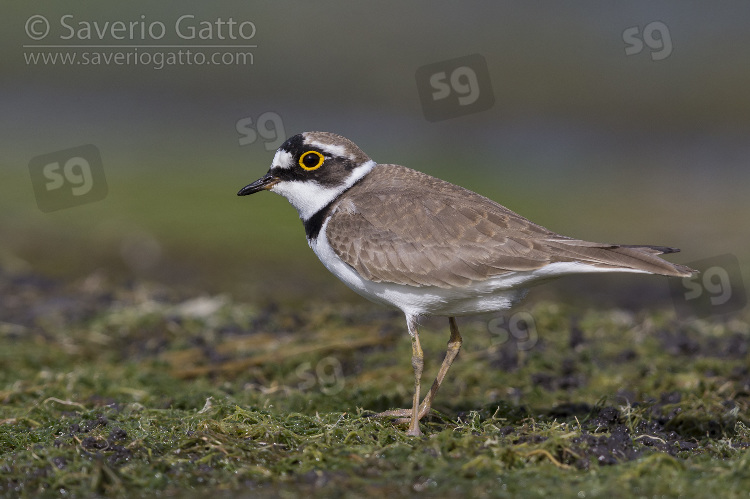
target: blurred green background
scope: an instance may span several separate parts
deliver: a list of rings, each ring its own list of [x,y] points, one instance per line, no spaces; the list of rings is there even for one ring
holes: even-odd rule
[[[0,266],[8,273],[36,272],[73,282],[97,271],[120,279],[154,279],[212,292],[230,292],[241,299],[276,298],[303,299],[308,295],[358,300],[324,270],[307,246],[297,214],[282,197],[268,193],[239,199],[235,192],[267,171],[275,149],[263,138],[243,144],[237,121],[275,112],[287,137],[306,130],[332,131],[350,138],[378,162],[403,164],[478,191],[554,231],[584,239],[633,244],[664,244],[684,249],[670,260],[683,263],[731,252],[739,258],[745,282],[750,282],[749,226],[750,163],[750,2],[699,3],[671,2],[473,2],[444,7],[431,2],[381,2],[376,5],[323,2],[217,2],[209,4],[140,1],[116,4],[41,2],[4,4],[0,90]],[[85,52],[72,44],[118,45],[99,52],[158,52],[178,49],[127,48],[120,45],[241,44],[244,40],[184,40],[174,35],[174,22],[182,15],[195,15],[195,21],[253,21],[252,64],[226,65],[77,65],[30,63],[29,54]],[[103,200],[44,214],[37,206],[28,166],[33,157],[91,143],[100,150],[109,192]],[[436,122],[425,120],[414,75],[421,66],[478,53],[487,61],[495,102],[490,110]],[[59,20],[65,15],[69,25],[161,21],[168,29],[163,39],[116,40],[108,33],[100,40],[61,39],[68,33]],[[645,27],[657,20],[667,28],[630,56],[627,30],[643,40]],[[28,37],[29,18],[40,15],[50,21],[50,33],[40,42]],[[58,48],[23,47],[41,44],[66,45]],[[596,286],[586,277],[580,287]]]

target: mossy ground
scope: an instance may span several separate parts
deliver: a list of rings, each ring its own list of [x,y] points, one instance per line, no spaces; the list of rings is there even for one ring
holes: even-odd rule
[[[363,301],[355,305],[310,299],[303,304],[238,302],[227,296],[197,296],[141,281],[117,286],[95,273],[81,282],[63,285],[32,275],[2,275],[4,321],[0,328],[0,491],[4,496],[117,497],[168,495],[365,497],[369,496],[562,497],[745,497],[750,489],[750,384],[747,311],[733,318],[679,321],[666,306],[636,312],[608,309],[581,310],[543,300],[525,309],[534,322],[534,341],[502,333],[488,317],[459,319],[465,344],[436,400],[436,412],[422,422],[423,438],[407,438],[403,427],[373,416],[376,412],[409,404],[412,387],[409,344],[401,316]],[[441,361],[448,333],[445,319],[430,319],[423,322],[421,336],[426,355],[425,390]]]

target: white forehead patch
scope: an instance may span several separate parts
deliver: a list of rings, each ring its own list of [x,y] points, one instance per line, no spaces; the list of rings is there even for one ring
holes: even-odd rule
[[[276,153],[273,160],[272,167],[279,168],[287,169],[291,169],[294,165],[294,158],[291,153],[281,149],[278,149]]]
[[[331,156],[337,156],[352,159],[347,148],[345,146],[325,143],[307,139],[305,142],[313,147],[317,148]]]

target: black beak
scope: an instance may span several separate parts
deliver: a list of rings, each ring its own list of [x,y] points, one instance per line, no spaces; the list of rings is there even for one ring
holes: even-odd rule
[[[237,196],[243,196],[252,194],[263,190],[267,190],[280,181],[280,179],[276,177],[269,172],[261,178],[248,185],[244,187],[238,192]]]

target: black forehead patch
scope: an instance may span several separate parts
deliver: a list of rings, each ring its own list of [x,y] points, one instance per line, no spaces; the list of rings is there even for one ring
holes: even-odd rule
[[[304,150],[304,139],[302,134],[298,134],[286,140],[279,148],[293,155],[296,159],[304,152],[309,149]]]

